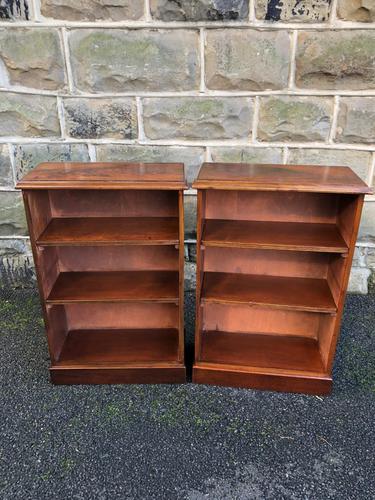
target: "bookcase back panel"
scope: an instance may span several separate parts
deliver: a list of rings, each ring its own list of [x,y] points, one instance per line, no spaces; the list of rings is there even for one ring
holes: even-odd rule
[[[173,304],[142,304],[132,303],[128,304],[110,303],[98,303],[94,304],[86,303],[80,304],[69,304],[65,305],[68,326],[69,330],[82,329],[97,329],[101,328],[106,329],[146,329],[173,328],[177,329],[179,325],[179,311],[177,306]]]
[[[49,194],[51,206],[51,212],[53,217],[178,217],[178,193],[174,191],[160,191],[130,190],[126,191],[76,190],[50,190]]]
[[[124,247],[114,246],[70,247],[58,247],[59,268],[60,272],[87,271],[127,271],[160,270],[177,271],[179,268],[179,257],[178,250],[173,246],[130,246]]]
[[[334,194],[306,193],[292,192],[262,192],[206,190],[205,219],[222,219],[268,221],[324,223],[335,223],[337,216],[338,196]]]
[[[305,337],[317,338],[321,315],[316,313],[280,310],[275,309],[271,311],[267,308],[245,305],[205,304],[202,309],[202,314],[203,322],[202,326],[203,330],[251,333],[257,333],[304,336]]]
[[[302,252],[271,250],[243,249],[229,248],[207,247],[204,251],[204,271],[209,272],[222,272],[246,274],[297,277],[320,278],[326,278],[330,256],[325,253]]]

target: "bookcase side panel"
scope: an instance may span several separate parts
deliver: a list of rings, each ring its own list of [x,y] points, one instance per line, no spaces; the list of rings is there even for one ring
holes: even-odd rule
[[[195,360],[199,361],[201,354],[201,328],[202,322],[203,306],[201,303],[201,294],[203,281],[204,265],[204,250],[202,247],[202,238],[203,226],[206,210],[206,190],[198,190],[197,197],[197,254],[196,277],[196,309],[195,340]]]
[[[356,218],[358,200],[361,196],[353,195],[342,195],[339,200],[338,203],[337,224],[344,239],[349,247],[352,243],[352,239]]]
[[[343,197],[343,202],[341,212],[339,212],[338,220],[342,231],[343,236],[347,238],[349,249],[343,265],[340,271],[340,291],[338,295],[337,306],[337,313],[334,328],[326,330],[322,328],[319,337],[319,341],[322,346],[321,350],[324,351],[324,357],[327,370],[330,374],[332,368],[338,339],[340,331],[342,316],[351,268],[358,232],[362,210],[364,199],[364,195],[349,196],[351,197]]]
[[[51,306],[47,305],[47,313],[49,320],[49,327],[47,331],[47,335],[51,356],[51,363],[52,365],[58,361],[60,355],[68,333],[68,327],[66,311],[64,305],[57,305]]]
[[[58,358],[66,332],[63,327],[56,332],[54,329],[57,317],[54,314],[51,319],[46,306],[45,300],[58,274],[58,265],[55,253],[50,254],[50,258],[46,258],[43,249],[39,249],[36,245],[36,239],[46,227],[51,217],[49,198],[47,190],[24,190],[22,191],[27,222],[34,262],[45,327],[50,357],[52,362]],[[60,312],[61,322],[64,325],[64,314]]]
[[[185,354],[184,345],[185,336],[184,331],[184,194],[183,190],[179,190],[178,193],[179,219],[179,243],[178,247],[179,257],[179,325],[179,336],[178,355],[178,359],[180,362],[184,362],[184,352]]]

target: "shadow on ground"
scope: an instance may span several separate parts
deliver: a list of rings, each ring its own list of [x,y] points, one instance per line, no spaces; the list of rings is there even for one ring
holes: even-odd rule
[[[48,356],[38,298],[35,291],[2,290],[0,294],[1,443],[0,454],[0,499],[215,499],[374,499],[375,483],[374,469],[375,361],[375,296],[348,296],[334,372],[335,381],[332,395],[324,398],[309,396],[189,385],[97,386],[53,387],[48,380]],[[188,356],[191,360],[194,316],[193,297],[188,294],[186,308]]]

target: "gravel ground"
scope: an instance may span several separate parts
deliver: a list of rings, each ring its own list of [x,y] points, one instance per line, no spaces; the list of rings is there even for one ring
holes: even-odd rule
[[[51,386],[48,377],[48,357],[38,298],[34,290],[1,290],[0,295],[0,346],[1,396],[0,499],[7,499],[215,499],[375,499],[375,483],[374,421],[375,409],[375,296],[348,296],[342,331],[334,372],[335,380],[332,396],[319,397],[191,385],[109,386]],[[192,294],[187,296],[187,329],[189,362],[191,357],[194,314]]]

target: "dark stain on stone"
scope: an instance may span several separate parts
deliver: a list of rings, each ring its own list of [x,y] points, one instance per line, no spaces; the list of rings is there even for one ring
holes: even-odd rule
[[[70,108],[67,111],[71,123],[69,133],[73,138],[98,138],[104,136],[113,129],[113,125],[114,121],[121,124],[119,131],[124,139],[133,139],[132,116],[131,110],[114,104],[109,108],[92,112],[86,108],[78,107],[75,109]]]
[[[230,10],[228,11],[220,11],[217,9],[212,8],[207,11],[207,19],[211,21],[232,20],[237,20],[239,17],[239,13],[235,11]]]
[[[319,22],[322,22],[326,20],[326,16],[320,16],[319,9],[315,11],[316,3],[309,3],[305,0],[295,0],[295,4],[291,9],[292,16],[299,17],[305,15],[310,18]],[[265,18],[267,20],[275,21],[279,21],[281,18],[282,7],[284,6],[284,0],[269,0],[267,6],[267,12]],[[331,0],[325,0],[329,7],[330,3],[331,5]],[[308,8],[306,4],[308,3]]]
[[[207,7],[206,11],[204,2],[197,1],[193,2],[193,5],[189,5],[190,2],[183,0],[170,0],[170,4],[176,5],[179,10],[179,14],[183,16],[183,20],[188,21],[195,21],[204,20],[213,21],[236,20],[246,16],[248,12],[246,5],[246,3],[240,0],[235,1],[231,0],[230,1],[226,0],[213,1],[209,2],[214,5],[210,7]]]
[[[295,16],[301,16],[305,14],[306,15],[311,17],[311,19],[321,22],[325,21],[326,17],[324,16],[320,17],[319,12],[319,10],[315,10],[316,4],[312,3],[310,7],[306,7],[306,0],[296,0],[294,7],[292,9],[292,15]],[[331,3],[331,0],[325,0],[329,7]]]
[[[11,289],[20,288],[25,288],[35,283],[35,273],[33,263],[30,258],[26,258],[20,266],[21,260],[17,265],[17,259],[4,257],[0,259],[0,288],[7,288]]]
[[[27,20],[29,20],[29,9],[28,5],[27,0],[0,0],[0,19],[13,19],[16,17],[23,17]]]
[[[275,21],[279,21],[280,19],[282,9],[283,1],[281,0],[269,0],[268,2],[266,16],[265,15],[265,20]]]

